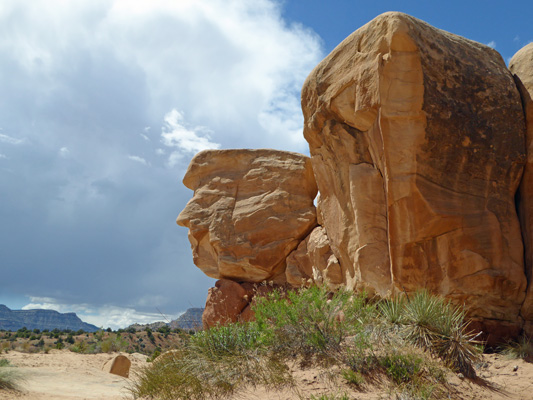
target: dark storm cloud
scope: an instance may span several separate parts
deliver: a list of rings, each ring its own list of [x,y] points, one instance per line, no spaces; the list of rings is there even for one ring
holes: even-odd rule
[[[185,169],[195,151],[209,147],[272,147],[303,152],[307,150],[301,134],[300,88],[304,78],[321,56],[317,37],[297,26],[286,27],[276,6],[268,1],[249,2],[208,0],[199,2],[76,1],[54,5],[54,1],[5,1],[0,7],[0,201],[1,291],[32,297],[32,305],[80,312],[99,325],[117,325],[153,318],[157,308],[171,316],[192,306],[202,306],[209,286],[214,283],[193,265],[186,230],[175,225],[175,218],[193,194],[180,183]]]

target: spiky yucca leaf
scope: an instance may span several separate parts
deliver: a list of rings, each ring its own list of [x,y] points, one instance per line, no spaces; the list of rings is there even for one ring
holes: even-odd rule
[[[386,320],[388,322],[392,324],[402,324],[405,318],[404,311],[405,303],[405,298],[401,296],[394,297],[396,298],[382,301],[377,305],[381,314]]]

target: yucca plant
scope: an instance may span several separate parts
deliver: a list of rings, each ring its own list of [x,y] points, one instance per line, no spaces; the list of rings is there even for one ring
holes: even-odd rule
[[[403,296],[394,297],[396,298],[381,301],[378,305],[379,310],[382,317],[389,323],[394,325],[398,325],[402,324],[405,320],[405,309],[404,311],[406,301]]]
[[[407,339],[417,346],[441,358],[446,365],[454,371],[463,373],[467,377],[475,377],[475,372],[473,364],[479,360],[479,351],[476,345],[480,343],[475,340],[477,335],[467,331],[469,325],[465,320],[465,310],[452,305],[442,298],[432,295],[427,291],[423,290],[415,293],[405,304],[405,316],[404,329]]]

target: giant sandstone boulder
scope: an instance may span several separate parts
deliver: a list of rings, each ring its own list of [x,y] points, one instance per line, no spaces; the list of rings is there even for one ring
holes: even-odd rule
[[[194,263],[207,275],[214,278],[248,282],[259,282],[267,280],[285,283],[286,258],[311,231],[316,225],[316,213],[313,201],[318,192],[309,157],[295,153],[264,149],[260,150],[206,150],[196,155],[191,162],[183,180],[185,186],[195,191],[194,195],[177,219],[178,224],[189,228],[189,239],[191,243]]]
[[[509,66],[510,71],[515,75],[517,85],[520,91],[521,96],[527,123],[526,148],[527,146],[527,160],[519,192],[519,200],[518,205],[523,238],[525,246],[525,260],[526,274],[530,283],[533,278],[533,99],[533,43],[530,43],[515,54],[510,61]],[[525,328],[526,332],[529,336],[533,335],[533,289],[531,284],[528,289],[526,299],[522,308],[522,314],[527,322]]]
[[[354,32],[317,66],[306,80],[302,93],[305,137],[309,143],[314,171],[320,193],[321,220],[328,235],[332,251],[339,261],[346,285],[385,295],[425,288],[466,305],[481,327],[502,326],[513,336],[522,325],[519,315],[526,291],[521,234],[514,201],[525,161],[525,122],[519,92],[500,55],[489,47],[437,29],[417,19],[401,13],[385,13]]]

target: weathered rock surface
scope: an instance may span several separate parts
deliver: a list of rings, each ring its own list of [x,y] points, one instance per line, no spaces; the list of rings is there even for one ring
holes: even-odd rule
[[[519,213],[525,249],[525,261],[526,273],[529,283],[527,294],[522,309],[522,315],[527,321],[525,326],[528,335],[533,335],[533,289],[531,283],[533,280],[533,99],[533,43],[530,43],[515,54],[512,58],[509,64],[509,69],[513,73],[522,98],[522,101],[526,117],[527,131],[526,138],[527,160],[519,190],[518,203]]]
[[[257,296],[264,296],[275,289],[283,290],[283,286],[273,285],[258,285],[247,282],[240,283],[227,279],[217,280],[215,287],[209,289],[205,307],[202,317],[202,320],[204,329],[208,329],[218,325],[225,325],[230,323],[250,321],[254,319],[254,314],[252,307],[254,300]]]
[[[344,284],[344,277],[340,266],[336,257],[331,250],[330,243],[324,228],[319,225],[311,232],[287,258],[286,277],[288,283],[294,287],[305,286],[309,281],[317,283],[327,283],[329,287],[334,288]]]
[[[526,290],[521,232],[513,201],[525,161],[525,122],[519,92],[500,55],[491,48],[434,28],[415,18],[399,13],[385,13],[354,32],[317,66],[307,79],[302,92],[305,137],[309,143],[315,175],[320,193],[320,215],[349,288],[365,287],[382,295],[425,288],[467,305],[481,327],[500,321],[515,327],[521,325],[519,314]]]
[[[129,358],[123,355],[117,355],[104,364],[102,368],[103,371],[120,376],[127,378],[129,377],[129,373],[131,365]]]
[[[186,187],[194,190],[194,196],[176,220],[179,225],[188,227],[194,262],[206,275],[218,279],[229,278],[237,281],[258,282],[266,280],[285,282],[286,257],[316,225],[316,213],[313,201],[318,191],[309,158],[301,154],[272,150],[207,150],[196,155],[191,162],[183,181]]]
[[[247,296],[247,291],[238,283],[227,279],[217,280],[215,287],[209,289],[205,307],[202,317],[203,327],[206,329],[219,325],[237,322],[240,314],[249,303]]]

